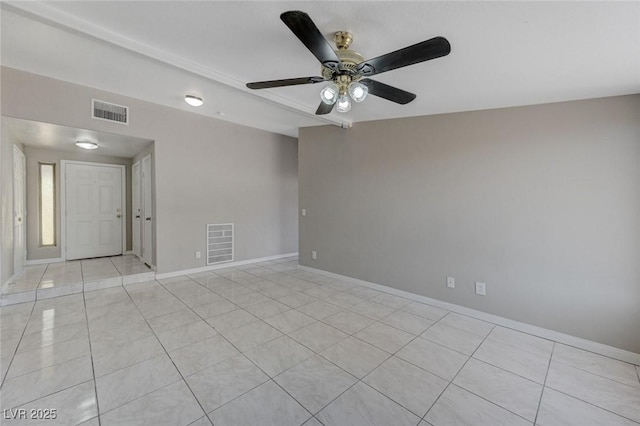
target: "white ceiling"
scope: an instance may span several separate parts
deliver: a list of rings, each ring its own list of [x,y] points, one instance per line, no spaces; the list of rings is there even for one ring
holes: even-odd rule
[[[333,123],[337,124],[382,119],[535,104],[627,94],[640,93],[640,2],[453,2],[267,2],[193,2],[168,1],[160,2],[57,2],[11,2],[2,9],[2,64],[20,69],[280,133],[296,136],[298,127]],[[417,100],[404,107],[373,96],[347,113],[320,117],[312,115],[319,103],[319,85],[251,91],[243,86],[251,81],[319,75],[319,63],[279,19],[280,12],[295,9],[306,11],[327,38],[340,29],[354,33],[352,48],[368,59],[436,36],[446,36],[453,48],[449,56],[373,77],[378,80],[418,94]],[[190,109],[181,99],[186,92],[202,95],[207,103],[199,110]]]
[[[87,140],[98,143],[98,149],[89,151],[94,154],[118,157],[131,158],[152,144],[152,140],[109,133],[74,128],[47,123],[38,122],[8,117],[2,117],[2,125],[13,142],[19,142],[26,146],[37,147],[69,152],[87,152],[75,146],[75,142],[79,140]]]

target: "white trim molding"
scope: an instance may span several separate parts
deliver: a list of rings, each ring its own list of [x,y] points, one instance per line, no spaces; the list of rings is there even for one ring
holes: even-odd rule
[[[532,335],[564,344],[636,365],[640,365],[640,354],[581,338],[562,333],[552,330],[520,322],[462,306],[419,295],[391,287],[362,280],[310,267],[299,265],[299,269],[354,283],[383,292],[396,295],[404,298],[438,307],[457,313]]]
[[[245,265],[267,261],[281,259],[283,258],[297,256],[299,252],[290,253],[271,256],[240,261],[229,262],[202,267],[175,271],[157,274],[156,275],[156,279],[162,279],[175,277],[177,276],[193,274],[220,269]]]

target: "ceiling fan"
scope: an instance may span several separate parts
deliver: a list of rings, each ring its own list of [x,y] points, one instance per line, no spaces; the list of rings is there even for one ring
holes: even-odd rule
[[[407,104],[416,98],[415,94],[372,80],[367,77],[448,55],[451,49],[448,41],[442,37],[436,37],[375,58],[365,61],[359,53],[348,49],[353,39],[349,32],[341,31],[335,33],[334,38],[337,50],[333,49],[329,43],[322,35],[307,13],[300,11],[288,11],[281,14],[280,18],[321,63],[321,76],[294,78],[247,83],[249,89],[260,89],[327,82],[332,82],[321,90],[321,102],[315,114],[321,115],[330,113],[337,104],[337,112],[348,112],[351,108],[351,99],[356,102],[362,102],[368,94],[377,96],[399,104]]]

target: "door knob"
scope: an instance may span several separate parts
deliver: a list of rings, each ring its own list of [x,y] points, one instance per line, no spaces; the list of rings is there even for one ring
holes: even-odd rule
[[[20,216],[18,219],[18,222],[21,222],[22,220],[22,219]]]
[[[121,218],[121,214],[117,214],[116,216],[117,218]]]
[[[151,221],[151,217],[146,217],[145,220],[150,221]]]
[[[141,216],[140,215],[136,215],[135,218],[140,218]]]

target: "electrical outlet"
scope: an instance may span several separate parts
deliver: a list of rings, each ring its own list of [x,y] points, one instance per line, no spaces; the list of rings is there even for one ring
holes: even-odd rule
[[[447,287],[450,288],[455,288],[455,278],[453,277],[448,276],[447,279]]]
[[[486,284],[482,282],[476,282],[475,284],[476,290],[476,294],[478,295],[485,296],[486,294]]]
[[[302,216],[306,216],[306,209],[301,209],[301,214]]]
[[[312,251],[311,254],[312,259],[315,259],[313,260],[317,259],[317,253],[316,251]]]
[[[201,251],[196,251],[195,253],[195,257],[196,259],[200,259],[201,257]]]

